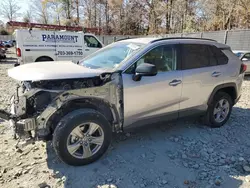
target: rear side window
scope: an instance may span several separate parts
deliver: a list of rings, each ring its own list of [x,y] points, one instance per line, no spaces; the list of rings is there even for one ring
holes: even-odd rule
[[[211,55],[208,47],[206,46],[208,45],[196,44],[183,44],[182,47],[183,65],[182,69],[192,69],[205,67],[210,66],[210,57]]]
[[[182,54],[183,58],[182,65],[182,69],[186,70],[187,69],[191,69],[207,67],[221,65],[227,64],[228,62],[228,58],[221,50],[214,46],[201,44],[182,44]]]
[[[222,50],[214,46],[210,46],[210,48],[212,51],[217,60],[217,64],[219,65],[223,65],[228,63],[228,57],[221,51]]]

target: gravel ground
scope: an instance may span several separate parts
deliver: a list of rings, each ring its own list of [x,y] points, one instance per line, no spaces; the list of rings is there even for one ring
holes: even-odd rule
[[[7,188],[59,187],[72,188],[93,188],[97,187],[140,188],[146,187],[155,188],[159,187],[180,188],[211,188],[215,187],[232,188],[250,188],[250,124],[250,79],[247,77],[243,84],[243,91],[241,100],[233,109],[232,115],[228,123],[223,127],[219,129],[211,129],[200,124],[195,120],[183,121],[154,125],[138,129],[126,134],[116,135],[108,152],[98,161],[90,165],[82,167],[72,167],[64,164],[58,160],[50,143],[37,142],[28,146],[24,146],[20,149],[15,149],[16,140],[12,140],[8,126],[8,122],[0,121],[0,187]],[[10,59],[0,63],[0,95],[1,108],[8,108],[9,97],[14,91],[15,82],[6,76],[6,69],[13,67],[14,59]],[[9,57],[14,56],[10,52]]]

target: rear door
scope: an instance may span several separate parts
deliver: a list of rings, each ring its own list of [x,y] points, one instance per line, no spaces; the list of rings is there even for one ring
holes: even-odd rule
[[[197,113],[206,110],[207,104],[208,99],[214,88],[218,85],[223,84],[224,80],[222,67],[218,63],[216,56],[213,52],[212,46],[204,44],[181,44],[182,58],[183,83],[180,107],[180,117],[193,114],[191,113]]]
[[[55,32],[55,37],[56,55],[56,60],[59,61],[72,61],[75,63],[79,60],[83,58],[83,35],[82,33],[70,32],[65,32],[61,31],[63,32]]]
[[[84,34],[84,57],[86,57],[91,54],[103,47],[103,45],[97,38],[97,37],[91,34]]]

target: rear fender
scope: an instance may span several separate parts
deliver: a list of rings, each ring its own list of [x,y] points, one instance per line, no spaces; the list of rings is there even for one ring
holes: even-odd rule
[[[222,84],[215,87],[210,96],[208,100],[208,103],[206,104],[210,105],[212,104],[215,94],[220,90],[227,88],[234,88],[234,91],[232,92],[235,92],[235,99],[232,100],[235,100],[236,99],[238,94],[237,93],[237,88],[235,83],[225,83],[227,84]]]

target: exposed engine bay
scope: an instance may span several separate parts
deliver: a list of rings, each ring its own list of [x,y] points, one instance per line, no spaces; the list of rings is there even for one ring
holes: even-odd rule
[[[31,97],[27,98],[27,115],[29,116],[33,116],[37,114],[40,114],[48,105],[58,94],[59,93],[69,90],[73,90],[87,88],[95,87],[100,86],[105,83],[106,79],[106,77],[104,77],[100,76],[100,77],[89,78],[73,79],[52,80],[38,81],[34,82],[28,81],[23,82],[22,85],[23,93],[25,93],[30,90],[35,89],[39,91],[35,93]]]
[[[110,109],[111,115],[114,122],[114,126],[116,126],[116,130],[121,127],[123,112],[123,105],[122,98],[123,100],[121,74],[119,73],[104,73],[97,77],[88,78],[48,80],[40,81],[24,81],[18,86],[17,91],[12,98],[11,115],[4,111],[0,111],[0,118],[2,118],[10,121],[19,137],[26,133],[32,131],[41,136],[51,134],[51,126],[54,124],[51,121],[51,117],[61,115],[63,112],[62,108],[72,108],[71,102],[76,100],[75,104],[84,105],[84,103],[93,104],[100,107],[96,107],[104,111],[109,111],[106,109]]]

